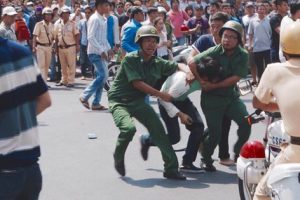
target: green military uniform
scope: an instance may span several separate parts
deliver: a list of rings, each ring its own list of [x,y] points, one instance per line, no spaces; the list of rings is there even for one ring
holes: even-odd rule
[[[120,132],[117,142],[115,152],[115,157],[118,161],[124,159],[125,152],[129,143],[132,139],[136,131],[136,129],[132,117],[136,118],[141,123],[147,128],[154,142],[159,148],[161,151],[164,162],[165,162],[164,169],[166,173],[178,171],[178,163],[176,155],[170,143],[163,126],[156,113],[151,106],[145,103],[145,98],[146,94],[136,89],[132,85],[132,81],[140,80],[153,87],[157,81],[163,76],[168,76],[176,71],[178,67],[176,63],[167,61],[154,56],[150,61],[146,62],[141,57],[138,52],[133,52],[125,57],[121,63],[121,67],[111,88],[108,93],[109,105],[109,109],[113,116],[114,121]]]
[[[202,90],[201,97],[201,106],[206,119],[209,131],[209,135],[205,139],[202,153],[203,161],[207,164],[211,164],[213,161],[211,157],[215,148],[219,142],[221,136],[223,116],[225,115],[236,122],[239,128],[237,132],[238,136],[238,140],[234,147],[234,152],[237,157],[242,146],[248,139],[251,131],[251,129],[244,117],[249,115],[243,102],[239,99],[239,95],[234,86],[229,87],[216,89],[206,92]],[[223,69],[222,78],[225,79],[232,76],[246,77],[248,71],[248,54],[242,47],[238,46],[234,51],[233,55],[227,56],[222,45],[217,45],[198,55],[194,58],[196,63],[199,63],[202,58],[208,56],[218,59]]]

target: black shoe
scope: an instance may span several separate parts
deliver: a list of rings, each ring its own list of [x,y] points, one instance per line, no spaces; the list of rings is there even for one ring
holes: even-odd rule
[[[179,169],[180,172],[191,173],[203,173],[206,171],[202,168],[199,168],[195,166],[192,164],[182,164]]]
[[[163,174],[163,176],[168,179],[179,180],[186,180],[186,177],[184,175],[177,171],[177,172],[166,173],[165,171]]]
[[[116,170],[121,176],[125,176],[125,167],[124,160],[117,161],[115,157],[115,154],[114,156],[114,165]]]
[[[215,166],[211,163],[212,164],[206,164],[206,163],[202,161],[200,165],[202,169],[203,168],[205,171],[210,172],[215,172],[216,170]]]
[[[148,152],[150,147],[151,146],[147,144],[143,141],[143,137],[141,135],[140,139],[141,147],[141,154],[144,161],[146,161],[148,158]]]
[[[66,87],[71,88],[75,87],[74,86],[74,84],[67,84]]]

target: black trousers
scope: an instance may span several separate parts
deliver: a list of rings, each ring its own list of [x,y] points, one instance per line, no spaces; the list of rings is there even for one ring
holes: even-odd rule
[[[185,164],[192,164],[196,159],[197,154],[198,152],[200,143],[203,139],[204,125],[200,115],[197,109],[193,104],[189,98],[187,98],[183,101],[176,101],[172,102],[179,110],[188,115],[192,118],[193,122],[191,125],[185,125],[186,129],[190,131],[190,133],[185,153],[183,157],[183,159],[182,163]],[[178,118],[177,116],[172,118],[168,115],[164,107],[160,105],[159,106],[159,110],[162,118],[166,126],[167,130],[167,134],[171,143],[174,144],[178,143],[180,140],[180,130]]]
[[[265,50],[267,51],[255,52],[254,53],[254,61],[257,67],[257,75],[259,80],[260,80],[263,73],[266,67],[270,62],[271,64],[271,54],[270,50]]]

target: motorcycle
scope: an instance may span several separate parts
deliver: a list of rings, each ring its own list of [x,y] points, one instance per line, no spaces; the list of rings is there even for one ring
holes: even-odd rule
[[[240,152],[240,155],[237,161],[237,167],[238,183],[240,198],[242,200],[252,200],[257,186],[262,177],[264,176],[267,171],[270,164],[279,153],[281,144],[290,142],[290,136],[285,131],[283,123],[281,119],[280,113],[276,113],[262,112],[261,110],[257,110],[245,118],[251,126],[252,125],[264,121],[267,127],[263,141],[264,142],[256,141],[249,141],[245,144],[243,146]],[[270,174],[267,184],[269,190],[269,194],[272,200],[293,200],[300,199],[300,193],[298,189],[300,182],[300,163],[287,163],[275,166]]]

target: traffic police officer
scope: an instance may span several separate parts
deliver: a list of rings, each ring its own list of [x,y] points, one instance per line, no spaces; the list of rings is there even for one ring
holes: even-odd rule
[[[45,82],[47,81],[48,73],[48,71],[51,61],[52,45],[54,37],[53,36],[54,25],[51,22],[53,13],[51,8],[49,7],[45,7],[42,12],[44,19],[43,21],[38,22],[35,26],[33,33],[33,44],[32,51],[36,54],[38,66],[40,67],[41,73],[43,78]]]
[[[191,70],[195,72],[197,64],[204,58],[208,56],[218,59],[223,69],[222,78],[221,76],[222,81],[215,83],[208,82],[203,80],[198,76],[196,77],[200,82],[202,86],[201,101],[201,106],[206,119],[209,132],[208,136],[205,138],[202,153],[202,163],[205,170],[210,171],[216,171],[216,169],[213,165],[213,160],[211,156],[213,155],[215,147],[220,141],[222,129],[222,122],[224,115],[236,122],[238,126],[238,140],[234,147],[235,159],[238,155],[243,144],[248,140],[251,130],[251,129],[244,117],[248,115],[245,104],[239,99],[239,94],[235,89],[235,85],[241,78],[246,76],[248,71],[248,54],[246,50],[241,47],[242,42],[243,28],[238,22],[233,21],[229,21],[225,23],[220,31],[221,40],[221,44],[217,45],[195,56],[189,63]]]
[[[74,87],[75,78],[76,58],[76,52],[78,52],[80,48],[79,44],[79,32],[74,21],[69,20],[71,10],[66,6],[61,9],[60,17],[62,17],[55,23],[54,30],[55,37],[58,53],[59,58],[61,65],[62,78],[61,82],[56,85],[58,86],[62,86],[64,85],[68,87]]]
[[[114,121],[120,132],[117,142],[114,154],[115,167],[117,171],[121,176],[125,176],[125,167],[124,160],[125,152],[136,131],[136,128],[132,116],[140,122],[147,128],[154,142],[161,152],[164,162],[164,178],[184,180],[186,179],[178,170],[178,163],[176,155],[170,143],[163,126],[156,113],[150,105],[145,102],[145,95],[151,95],[156,96],[166,101],[170,101],[173,99],[169,94],[161,92],[153,88],[157,81],[163,76],[167,76],[175,72],[179,67],[183,70],[183,66],[154,56],[159,39],[157,31],[153,26],[147,25],[148,26],[143,26],[138,30],[134,41],[140,46],[140,50],[128,54],[122,61],[120,69],[108,93],[109,105],[109,109],[113,116]]]
[[[300,27],[300,21],[296,21],[286,27],[281,36],[281,44],[284,56],[288,60],[283,63],[274,63],[268,65],[262,76],[259,84],[255,92],[255,95],[253,99],[253,107],[272,112],[279,110],[281,114],[285,130],[286,130],[287,134],[291,136],[291,140],[287,147],[283,148],[270,166],[268,171],[259,183],[255,191],[254,200],[271,200],[267,186],[267,181],[273,168],[277,165],[285,163],[300,163],[300,123],[299,125],[300,118],[299,114],[300,110],[300,93],[298,91],[300,83],[300,45],[299,41]]]

